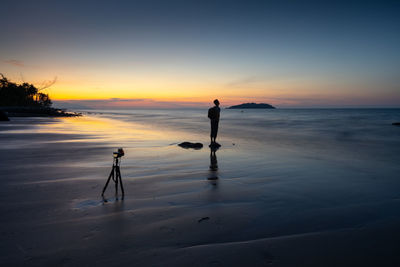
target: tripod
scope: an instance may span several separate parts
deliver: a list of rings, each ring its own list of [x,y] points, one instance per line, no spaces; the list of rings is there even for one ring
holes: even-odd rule
[[[122,200],[124,197],[124,190],[121,177],[120,168],[120,160],[121,162],[120,156],[116,156],[116,154],[114,154],[113,164],[111,172],[103,189],[102,194],[103,199],[104,197],[104,193],[111,179],[115,182],[115,195],[117,198],[118,194],[118,182],[120,183],[122,195]]]

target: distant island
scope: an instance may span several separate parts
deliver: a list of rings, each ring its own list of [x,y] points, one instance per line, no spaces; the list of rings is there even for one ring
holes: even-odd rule
[[[236,105],[228,107],[227,109],[276,109],[272,105],[264,103],[256,104],[258,103],[243,103],[245,104]]]

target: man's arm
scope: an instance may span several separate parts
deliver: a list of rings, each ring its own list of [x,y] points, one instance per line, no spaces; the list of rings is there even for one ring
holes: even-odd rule
[[[209,108],[208,113],[208,117],[209,119],[213,119],[213,109],[211,108]]]

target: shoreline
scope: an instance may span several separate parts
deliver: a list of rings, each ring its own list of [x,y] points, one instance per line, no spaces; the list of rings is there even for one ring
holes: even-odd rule
[[[8,117],[69,117],[82,116],[82,113],[75,112],[71,111],[68,111],[64,109],[53,108],[33,107],[0,107],[0,111],[1,111],[5,112]]]

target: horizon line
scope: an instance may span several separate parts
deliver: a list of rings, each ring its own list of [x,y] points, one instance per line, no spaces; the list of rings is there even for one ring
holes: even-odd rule
[[[173,109],[204,108],[212,106],[212,101],[170,101],[166,100],[166,101],[150,99],[135,99],[113,98],[107,99],[66,99],[60,100],[58,99],[52,100],[55,106],[60,106],[60,108],[73,109]],[[400,105],[368,104],[342,104],[338,103],[332,104],[296,104],[272,104],[267,101],[253,102],[255,101],[245,101],[241,102],[235,101],[225,101],[229,104],[222,104],[220,108],[226,108],[235,105],[246,103],[265,103],[273,105],[276,109],[364,109],[396,109],[400,108]]]

